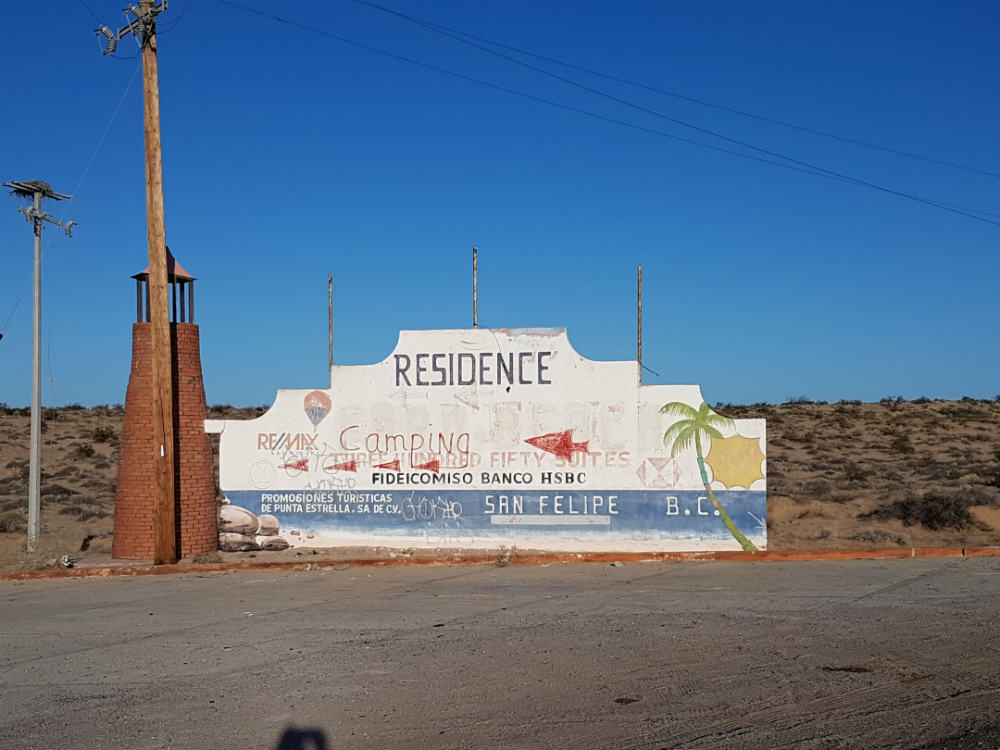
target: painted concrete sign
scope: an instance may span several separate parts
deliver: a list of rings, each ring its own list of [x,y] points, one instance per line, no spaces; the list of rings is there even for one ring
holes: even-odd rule
[[[708,409],[697,386],[640,386],[638,363],[587,361],[572,348],[564,329],[471,329],[401,332],[395,351],[380,364],[333,367],[330,389],[280,390],[271,409],[254,421],[208,420],[205,429],[220,433],[220,483],[230,506],[222,512],[223,541],[239,544],[234,534],[264,547],[368,545],[495,548],[504,545],[547,550],[644,551],[765,548],[766,542],[765,420],[730,420]]]

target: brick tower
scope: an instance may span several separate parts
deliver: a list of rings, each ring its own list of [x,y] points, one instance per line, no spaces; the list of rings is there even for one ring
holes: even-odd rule
[[[182,558],[218,550],[217,512],[212,448],[203,424],[207,413],[200,354],[199,328],[194,323],[194,278],[183,269],[168,250],[168,280],[171,297],[171,323],[175,475],[175,517],[178,555]],[[154,559],[154,530],[155,492],[152,395],[152,349],[147,270],[133,276],[137,283],[137,321],[133,326],[133,352],[122,433],[114,521],[113,558]]]

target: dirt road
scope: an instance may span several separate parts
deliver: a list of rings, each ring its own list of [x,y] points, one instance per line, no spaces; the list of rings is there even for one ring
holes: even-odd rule
[[[998,747],[1000,737],[1000,558],[801,563],[666,563],[368,568],[261,574],[252,572],[136,578],[0,582],[0,748],[552,747],[703,748],[809,747]]]

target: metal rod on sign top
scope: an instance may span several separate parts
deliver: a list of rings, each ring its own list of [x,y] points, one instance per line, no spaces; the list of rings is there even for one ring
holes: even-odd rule
[[[639,365],[639,382],[642,382],[643,341],[642,324],[642,266],[638,265],[637,293],[637,358]]]
[[[329,366],[331,370],[330,376],[331,380],[331,388],[332,386],[333,347],[333,306],[332,283],[332,274],[328,274],[328,321],[329,343]]]

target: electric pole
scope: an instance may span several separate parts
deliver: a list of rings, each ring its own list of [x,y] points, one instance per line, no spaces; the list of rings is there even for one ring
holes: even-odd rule
[[[108,39],[107,55],[115,51],[118,40],[127,35],[133,35],[141,48],[144,77],[144,112],[147,224],[149,259],[148,293],[149,297],[152,352],[153,461],[156,490],[154,520],[154,565],[177,562],[177,546],[176,542],[172,365],[173,357],[171,341],[167,285],[168,279],[164,211],[158,85],[156,17],[168,7],[165,0],[154,6],[149,0],[144,0],[137,5],[131,5],[124,11],[129,24],[114,33],[105,25],[94,32]]]
[[[4,183],[5,187],[11,188],[13,194],[23,198],[32,197],[33,205],[29,208],[19,207],[18,211],[24,214],[27,220],[33,224],[34,233],[33,324],[32,396],[31,408],[28,512],[28,549],[33,552],[40,533],[40,441],[41,355],[41,240],[43,224],[47,221],[64,228],[67,235],[71,237],[71,227],[76,223],[71,221],[64,225],[42,210],[41,203],[43,198],[62,200],[71,197],[53,191],[47,183],[38,181]]]

